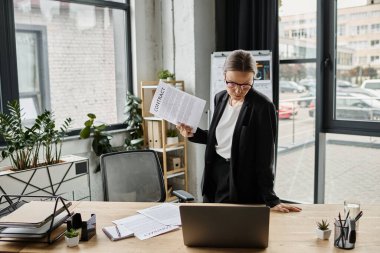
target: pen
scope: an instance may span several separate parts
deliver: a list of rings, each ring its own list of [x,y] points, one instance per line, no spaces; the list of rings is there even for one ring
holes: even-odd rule
[[[345,228],[346,224],[346,223],[350,213],[350,210],[348,210],[344,223],[343,227],[344,226]]]
[[[119,237],[121,237],[121,235],[117,225],[115,225],[116,230]]]
[[[357,216],[356,216],[354,220],[355,220],[355,222],[359,220],[363,214],[363,211],[360,211]]]

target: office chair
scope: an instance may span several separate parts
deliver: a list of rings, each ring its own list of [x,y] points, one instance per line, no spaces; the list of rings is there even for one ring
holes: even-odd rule
[[[161,165],[156,152],[152,150],[138,150],[134,151],[126,151],[103,154],[100,158],[100,166],[102,171],[103,179],[104,201],[140,202],[164,202],[166,198],[163,176]],[[179,198],[179,202],[191,201],[195,198],[190,194],[182,190],[177,191],[173,191],[173,194]]]

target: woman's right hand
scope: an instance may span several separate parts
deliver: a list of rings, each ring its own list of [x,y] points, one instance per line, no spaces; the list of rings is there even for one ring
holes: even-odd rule
[[[192,132],[192,127],[186,125],[182,123],[178,124],[180,125],[176,125],[176,127],[180,132],[180,134],[184,137],[189,138],[187,137],[192,137],[195,135]]]

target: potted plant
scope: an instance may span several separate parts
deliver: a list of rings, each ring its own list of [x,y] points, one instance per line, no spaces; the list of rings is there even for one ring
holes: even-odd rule
[[[330,239],[329,238],[331,234],[331,229],[329,229],[329,223],[325,220],[322,219],[320,222],[317,222],[317,226],[316,233],[318,238],[324,240]]]
[[[87,114],[87,115],[89,119],[88,120],[84,122],[85,127],[80,131],[80,138],[82,139],[86,139],[90,137],[91,132],[93,132],[93,135],[92,148],[97,157],[101,156],[100,155],[108,153],[113,151],[110,141],[112,139],[112,135],[106,132],[107,125],[103,123],[99,124],[95,124],[96,115],[92,113]],[[100,171],[100,166],[99,162],[98,162],[94,172],[96,172],[95,173]]]
[[[158,72],[158,78],[161,80],[165,81],[169,81],[174,80],[175,76],[175,74],[170,72],[169,70],[162,70]]]
[[[167,135],[166,142],[167,145],[178,143],[178,132],[174,129],[169,128],[167,131]]]
[[[22,170],[60,163],[62,143],[63,138],[66,134],[71,123],[71,118],[67,118],[61,127],[57,130],[53,115],[50,111],[46,111],[42,114],[38,115],[34,123],[31,127],[26,127],[23,123],[23,114],[18,101],[14,101],[7,104],[8,114],[0,113],[0,135],[4,140],[6,148],[1,153],[1,157],[4,159],[9,157],[10,158],[12,170]],[[41,150],[44,156],[40,157]]]
[[[79,243],[79,232],[74,229],[75,228],[70,228],[70,229],[65,231],[65,240],[68,247],[74,247],[78,245]]]
[[[136,150],[141,149],[144,141],[143,134],[143,126],[142,128],[143,119],[141,115],[141,108],[139,108],[142,101],[141,99],[128,92],[127,93],[126,100],[126,104],[124,113],[126,114],[126,119],[124,122],[127,126],[127,136],[124,142],[124,148],[127,150]]]

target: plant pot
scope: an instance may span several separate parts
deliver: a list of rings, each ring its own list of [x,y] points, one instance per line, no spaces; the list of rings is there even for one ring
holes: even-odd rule
[[[174,79],[172,77],[168,77],[167,76],[166,81],[173,81]]]
[[[329,239],[329,238],[331,234],[331,229],[327,230],[321,230],[317,228],[316,231],[317,237],[320,239],[325,240]]]
[[[68,155],[61,158],[63,162],[50,165],[43,165],[39,167],[22,170],[12,170],[8,167],[4,168],[0,168],[0,184],[6,194],[17,195],[24,191],[24,195],[32,196],[33,195],[39,196],[40,195],[59,195],[68,200],[90,199],[89,170],[88,165],[89,163],[88,158],[81,157],[73,155]],[[55,189],[55,191],[49,190],[51,189]]]
[[[178,136],[174,137],[167,137],[166,142],[167,145],[174,144],[178,143],[179,142],[178,137]]]
[[[79,243],[79,235],[75,237],[69,238],[65,236],[66,245],[69,247],[74,247],[78,245]]]

